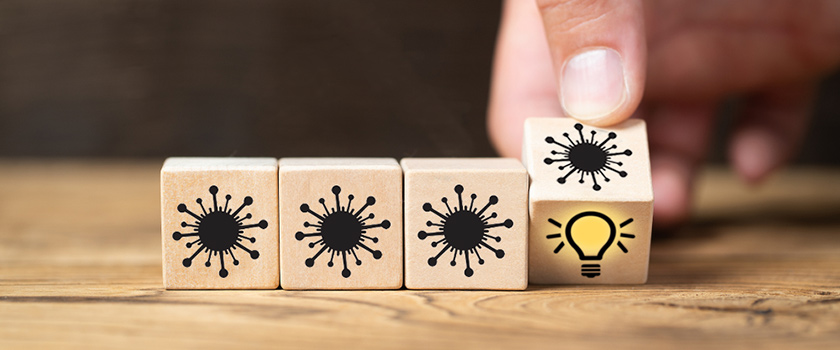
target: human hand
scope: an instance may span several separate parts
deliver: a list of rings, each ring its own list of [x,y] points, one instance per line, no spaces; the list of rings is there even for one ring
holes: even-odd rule
[[[730,163],[746,181],[756,183],[783,164],[792,156],[805,133],[818,80],[840,64],[840,2],[832,0],[745,0],[735,1],[651,0],[506,0],[496,51],[487,124],[491,139],[500,155],[518,157],[521,153],[523,121],[529,117],[572,117],[594,126],[609,126],[633,116],[644,118],[648,124],[654,195],[655,227],[666,228],[683,222],[688,216],[694,175],[705,156],[718,105],[728,96],[743,94],[746,98],[729,145]]]

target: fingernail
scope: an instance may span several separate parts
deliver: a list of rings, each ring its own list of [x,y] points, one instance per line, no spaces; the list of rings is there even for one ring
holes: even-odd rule
[[[569,59],[564,66],[561,78],[560,91],[562,105],[567,115],[580,120],[590,120],[602,117],[616,110],[623,102],[627,95],[626,89],[623,64],[617,51],[606,48],[599,48],[583,52]]]

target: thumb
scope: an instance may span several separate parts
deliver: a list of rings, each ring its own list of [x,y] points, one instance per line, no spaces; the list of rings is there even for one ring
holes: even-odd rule
[[[592,125],[605,126],[616,124],[630,117],[640,102],[644,86],[646,59],[646,49],[642,0],[537,0],[543,20],[557,78],[560,102],[566,115]]]

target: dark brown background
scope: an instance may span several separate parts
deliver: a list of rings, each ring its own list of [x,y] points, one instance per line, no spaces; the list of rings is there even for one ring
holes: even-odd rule
[[[109,0],[53,1],[8,0],[0,2],[0,156],[157,157],[174,155],[357,156],[485,156],[494,154],[486,135],[485,118],[492,54],[500,10],[498,1],[293,0],[289,1],[120,1]],[[840,164],[840,155],[834,142],[840,127],[840,80],[836,76],[824,82],[815,120],[799,162]],[[724,118],[718,138],[722,138],[729,122]],[[715,147],[719,160],[722,147],[719,141]]]

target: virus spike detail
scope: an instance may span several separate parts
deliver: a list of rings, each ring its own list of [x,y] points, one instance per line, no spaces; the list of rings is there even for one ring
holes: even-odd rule
[[[562,147],[561,151],[552,150],[551,154],[555,156],[560,155],[560,159],[548,157],[543,160],[548,166],[557,163],[563,163],[557,168],[563,172],[567,168],[571,168],[557,179],[558,183],[565,184],[570,176],[576,173],[580,175],[579,183],[583,184],[588,176],[593,183],[592,190],[599,191],[603,188],[598,182],[596,175],[602,176],[604,182],[609,182],[610,180],[606,173],[613,172],[623,178],[627,176],[627,172],[614,168],[623,166],[623,163],[612,159],[618,156],[632,156],[632,151],[628,149],[622,152],[610,152],[618,147],[616,144],[609,144],[617,138],[616,133],[611,132],[602,140],[597,140],[597,130],[591,130],[589,139],[585,137],[583,131],[584,126],[578,122],[574,126],[578,133],[580,140],[572,140],[567,133],[562,134],[569,143],[562,143],[551,137],[546,137],[545,141],[550,144]]]
[[[353,194],[348,195],[348,200],[345,206],[342,206],[340,195],[342,189],[338,184],[330,189],[335,198],[335,206],[331,208],[327,207],[323,198],[318,201],[323,207],[323,214],[312,211],[309,205],[305,203],[300,206],[301,212],[310,214],[319,220],[315,225],[305,221],[303,227],[317,227],[316,232],[306,233],[299,231],[294,235],[297,240],[302,241],[310,237],[317,238],[314,242],[308,243],[309,248],[319,249],[315,255],[305,260],[305,266],[313,267],[317,259],[325,252],[329,253],[330,259],[326,266],[333,267],[335,258],[340,256],[342,264],[341,276],[345,278],[350,278],[352,273],[347,263],[347,256],[352,255],[356,266],[362,266],[362,260],[355,251],[362,249],[370,253],[374,259],[382,258],[382,252],[371,248],[363,242],[377,243],[380,239],[368,233],[369,230],[381,228],[387,230],[391,225],[390,220],[384,220],[379,223],[366,225],[366,221],[374,218],[374,213],[363,218],[362,213],[377,202],[373,196],[368,196],[365,202],[359,209],[352,208]]]
[[[198,215],[187,208],[186,204],[179,204],[176,208],[178,212],[187,214],[196,219],[195,224],[181,223],[181,227],[192,227],[194,232],[185,234],[178,232],[172,233],[172,238],[177,241],[184,237],[199,237],[194,241],[185,243],[186,249],[194,249],[189,257],[183,260],[183,265],[188,268],[192,265],[192,261],[200,254],[207,254],[205,266],[210,268],[212,257],[218,256],[220,268],[219,273],[220,278],[226,278],[230,273],[225,264],[226,256],[229,256],[234,266],[238,266],[239,262],[233,254],[233,250],[238,248],[248,252],[253,259],[257,259],[259,255],[258,251],[247,248],[241,242],[255,243],[257,238],[244,235],[245,230],[255,228],[266,229],[269,225],[265,219],[255,224],[246,224],[242,221],[251,219],[251,213],[240,219],[237,215],[244,207],[253,204],[253,199],[247,196],[243,198],[242,205],[233,213],[229,213],[229,203],[233,197],[229,194],[225,196],[225,204],[223,209],[218,203],[217,196],[219,189],[216,185],[211,185],[208,191],[212,195],[213,205],[209,210],[204,207],[202,197],[195,200],[204,215]]]
[[[498,196],[493,195],[489,197],[487,203],[476,212],[475,200],[479,197],[475,194],[471,194],[469,206],[464,204],[463,197],[464,187],[459,184],[453,188],[458,200],[458,205],[450,208],[447,196],[440,201],[446,205],[449,215],[445,215],[434,209],[431,203],[425,203],[422,207],[424,211],[432,213],[441,218],[441,223],[427,222],[426,225],[430,227],[440,227],[439,231],[433,232],[419,231],[417,236],[421,241],[432,236],[438,236],[429,245],[433,248],[443,245],[436,254],[428,259],[428,266],[436,266],[441,256],[447,252],[452,252],[451,266],[457,266],[458,256],[463,256],[465,264],[464,275],[469,278],[475,274],[470,260],[477,259],[479,265],[484,265],[484,260],[478,252],[482,249],[487,249],[493,252],[498,259],[504,258],[504,251],[492,246],[486,242],[502,242],[502,237],[489,234],[490,230],[499,227],[511,228],[514,223],[509,219],[499,222],[490,223],[489,220],[497,218],[497,214],[493,213],[488,216],[483,215],[491,207],[499,202]]]

